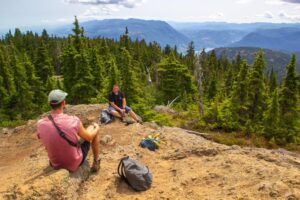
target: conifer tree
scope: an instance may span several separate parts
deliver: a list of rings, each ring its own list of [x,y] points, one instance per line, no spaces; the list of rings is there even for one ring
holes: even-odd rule
[[[249,67],[247,63],[245,62],[241,62],[240,72],[238,74],[235,82],[234,82],[232,91],[230,99],[230,104],[232,112],[232,115],[234,115],[233,119],[235,120],[242,125],[244,125],[246,121],[247,117],[247,100],[248,96],[249,78]]]
[[[15,86],[14,82],[13,73],[11,70],[12,69],[8,67],[8,63],[7,62],[4,58],[5,58],[3,53],[0,49],[0,75],[1,75],[3,79],[2,83],[4,87],[8,94],[9,95],[11,95],[15,93]]]
[[[43,109],[47,101],[47,95],[46,95],[50,90],[45,91],[45,89],[44,85],[40,79],[36,76],[36,72],[34,67],[32,63],[30,61],[26,54],[24,56],[24,61],[23,65],[24,65],[26,71],[27,83],[29,84],[30,88],[34,95],[32,101],[34,103],[35,107],[35,111],[41,112]]]
[[[94,77],[94,81],[93,85],[98,91],[102,89],[104,85],[104,75],[103,62],[98,55],[99,55],[98,51],[94,48],[92,48],[90,55],[90,60],[91,72]]]
[[[119,84],[121,79],[120,77],[120,73],[117,67],[115,60],[111,58],[107,63],[109,66],[108,65],[109,73],[108,84],[107,88],[107,92],[111,90],[113,86],[113,85],[118,84]]]
[[[62,68],[62,73],[64,80],[64,87],[67,92],[71,92],[72,88],[76,82],[76,66],[75,57],[77,54],[77,52],[75,48],[72,44],[71,45],[69,40],[69,43],[67,47],[65,49],[63,54],[61,58]],[[72,100],[72,96],[73,95],[69,96]]]
[[[274,138],[275,140],[278,139],[279,135],[280,114],[280,107],[279,102],[278,91],[276,88],[269,103],[267,110],[264,115],[264,134],[266,138],[270,140],[270,139]]]
[[[43,29],[41,37],[43,43],[48,44],[49,40],[49,36],[46,30],[44,29]]]
[[[16,53],[15,52],[12,56],[12,58],[11,65],[14,71],[14,81],[16,88],[16,92],[11,97],[9,107],[10,108],[14,110],[15,111],[11,113],[13,115],[10,117],[17,117],[16,113],[15,112],[19,112],[23,118],[27,119],[27,118],[32,116],[33,112],[34,105],[33,102],[33,95],[34,95],[30,88],[29,84],[28,84],[26,75],[26,71],[24,67],[19,61],[16,55]]]
[[[70,95],[72,103],[78,104],[81,103],[89,103],[91,98],[96,96],[97,92],[93,84],[94,80],[94,78],[92,74],[91,73],[91,69],[86,51],[82,49],[81,52],[74,57],[75,61],[76,77],[75,76],[76,81],[74,85],[72,86]]]
[[[254,62],[252,71],[251,72],[249,84],[249,115],[250,119],[255,124],[253,125],[259,124],[262,120],[263,114],[263,110],[265,107],[265,89],[264,76],[265,62],[263,52],[261,49],[257,54]]]
[[[240,53],[236,56],[236,57],[235,61],[233,65],[236,72],[239,72],[242,62],[242,59]]]
[[[124,47],[128,50],[130,50],[131,40],[130,40],[128,27],[125,28],[125,33],[121,36],[120,41],[120,46],[123,47]]]
[[[54,68],[52,65],[51,59],[50,59],[48,51],[48,47],[42,42],[39,48],[38,49],[37,57],[36,59],[35,66],[37,73],[38,76],[43,83],[44,84],[46,84],[47,80],[53,76],[54,74]]]
[[[209,87],[207,92],[207,96],[208,100],[212,100],[217,94],[217,84],[216,77],[213,77],[210,82]]]
[[[193,82],[192,76],[189,72],[188,68],[180,63],[176,58],[173,52],[167,59],[166,59],[162,61],[159,65],[158,73],[159,75],[158,86],[160,90],[161,90],[163,94],[163,98],[162,99],[164,103],[168,103],[166,102],[171,101],[174,99],[179,96],[182,98],[187,94],[191,94],[195,95],[195,92],[196,88]]]
[[[276,72],[275,74],[273,67],[270,74],[269,83],[269,92],[272,94],[274,92],[278,85],[278,82]]]
[[[74,26],[74,28],[72,30],[74,34],[72,37],[74,38],[74,44],[75,48],[79,53],[82,47],[82,39],[81,39],[84,33],[84,31],[82,27],[81,29],[77,18],[75,15],[75,20],[73,24]]]
[[[195,69],[196,61],[195,49],[194,42],[190,42],[188,48],[186,58],[186,63],[191,73],[194,74]]]
[[[137,78],[135,71],[134,72],[135,67],[132,62],[132,58],[129,52],[126,48],[122,47],[120,50],[120,54],[118,58],[118,66],[120,71],[121,81],[121,87],[127,98],[129,103],[138,103],[141,92],[140,84]]]
[[[299,112],[297,107],[298,105],[298,84],[296,74],[296,58],[295,54],[293,54],[290,62],[286,70],[286,76],[285,76],[281,92],[280,93],[280,103],[281,119],[281,123],[284,130],[285,130],[287,142],[291,142],[295,141],[296,137],[298,136],[299,120]]]
[[[3,116],[4,110],[5,107],[9,96],[8,93],[5,88],[3,82],[4,84],[3,78],[0,74],[0,100],[1,98],[0,105],[0,116],[4,117]]]

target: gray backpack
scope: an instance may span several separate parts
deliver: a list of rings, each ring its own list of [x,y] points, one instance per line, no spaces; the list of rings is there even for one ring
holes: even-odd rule
[[[150,188],[152,183],[152,174],[149,170],[148,167],[142,165],[136,161],[128,157],[125,157],[121,159],[121,160],[118,167],[118,173],[121,178],[130,186],[135,190],[138,191],[144,191]]]

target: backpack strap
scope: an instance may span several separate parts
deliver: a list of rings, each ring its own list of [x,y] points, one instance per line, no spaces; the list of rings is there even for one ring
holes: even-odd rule
[[[59,135],[66,141],[68,142],[68,144],[74,147],[79,147],[79,146],[78,142],[77,144],[72,141],[71,140],[67,138],[66,134],[58,127],[53,118],[51,114],[47,116],[49,117],[48,118],[52,123],[57,130]]]
[[[130,186],[134,189],[131,184],[126,177],[125,172],[124,173],[125,167],[123,161],[129,158],[129,156],[122,158],[118,166],[118,173],[121,178]]]

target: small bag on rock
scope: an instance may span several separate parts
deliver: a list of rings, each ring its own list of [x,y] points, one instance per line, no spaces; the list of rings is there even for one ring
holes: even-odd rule
[[[101,112],[101,116],[100,120],[101,118],[101,123],[104,124],[108,124],[112,122],[112,120],[113,120],[111,115],[108,110],[102,110]]]
[[[152,174],[147,167],[128,157],[125,157],[121,159],[121,160],[118,167],[118,173],[121,178],[130,186],[135,190],[138,191],[144,191],[150,188],[152,183]]]

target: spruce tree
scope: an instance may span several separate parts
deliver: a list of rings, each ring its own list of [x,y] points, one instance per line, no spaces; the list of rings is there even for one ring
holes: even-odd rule
[[[283,129],[285,132],[286,141],[289,142],[294,142],[299,135],[298,131],[299,127],[299,111],[297,105],[298,107],[298,84],[296,74],[296,58],[295,54],[293,54],[290,62],[286,70],[286,74],[280,94],[280,104],[281,118],[281,122]]]
[[[120,54],[118,57],[118,67],[120,71],[121,81],[121,87],[126,96],[127,99],[129,103],[137,103],[139,102],[139,98],[141,94],[141,87],[140,83],[137,78],[136,72],[135,71],[135,67],[133,64],[132,58],[129,52],[126,48],[122,47],[120,50]]]
[[[43,83],[44,84],[46,84],[49,78],[51,78],[54,74],[54,68],[52,65],[52,64],[51,60],[49,56],[48,48],[43,41],[38,49],[37,57],[35,62],[35,66],[37,73],[37,75]]]
[[[248,118],[247,113],[247,101],[248,97],[249,77],[249,68],[248,64],[244,61],[242,62],[241,63],[240,72],[239,72],[233,85],[232,91],[230,99],[230,104],[233,117],[234,120],[240,124],[241,124],[241,126],[245,125],[247,118]]]
[[[194,42],[190,42],[188,48],[186,56],[186,63],[191,73],[194,74],[195,69],[196,61],[195,49]]]
[[[45,105],[47,101],[47,95],[50,90],[45,91],[45,86],[40,79],[36,76],[36,72],[34,67],[32,63],[30,61],[26,54],[24,56],[24,60],[23,64],[25,68],[26,72],[27,82],[29,84],[30,88],[34,95],[32,101],[34,103],[35,107],[35,111],[37,111],[37,113],[42,112],[45,107]]]
[[[280,129],[279,130],[280,118],[280,107],[279,102],[278,91],[276,88],[274,92],[267,108],[267,110],[264,115],[264,134],[266,138],[270,140],[273,138],[276,140],[277,139],[279,139]]]
[[[112,58],[107,62],[107,66],[109,70],[109,74],[108,81],[107,91],[110,91],[113,87],[113,85],[118,84],[120,84],[120,79],[121,81],[120,74],[120,73],[116,64],[115,60]]]
[[[125,47],[126,49],[126,50],[130,51],[131,40],[130,40],[128,27],[125,28],[125,33],[121,36],[120,41],[120,45],[121,47]]]
[[[91,73],[91,69],[86,51],[82,49],[81,52],[74,57],[75,61],[76,77],[75,76],[76,81],[74,85],[72,86],[70,94],[71,99],[72,103],[78,104],[81,103],[89,103],[91,99],[92,98],[96,96],[97,92],[96,88],[93,86],[94,78],[92,74]]]
[[[1,75],[3,79],[2,83],[4,87],[8,94],[9,95],[11,95],[15,93],[15,87],[14,80],[13,76],[14,76],[12,71],[10,70],[13,68],[9,68],[8,64],[3,53],[0,48],[0,75]]]
[[[163,95],[162,102],[159,103],[166,103],[173,100],[178,96],[182,99],[188,94],[192,95],[191,96],[195,95],[196,87],[193,81],[193,79],[187,67],[180,63],[176,58],[174,54],[175,53],[171,53],[169,57],[164,60],[159,64],[158,75],[159,80],[158,81],[158,88],[162,93]]]
[[[74,26],[74,28],[72,30],[74,34],[73,36],[75,49],[76,49],[79,53],[82,47],[82,39],[84,32],[83,28],[82,27],[81,29],[77,18],[75,15],[75,20],[73,24]]]
[[[207,92],[207,96],[208,100],[212,100],[217,94],[217,84],[216,77],[213,77],[210,82],[209,87]]]
[[[99,91],[103,89],[104,77],[103,61],[101,60],[100,59],[98,51],[94,48],[92,48],[90,55],[90,60],[91,72],[94,77],[94,81],[93,86]]]
[[[272,68],[269,79],[269,93],[273,94],[272,93],[274,92],[278,85],[278,82],[276,73],[275,73],[273,68]]]
[[[34,95],[27,81],[26,71],[24,67],[19,61],[19,60],[16,55],[16,53],[15,52],[12,56],[11,65],[14,71],[14,80],[16,88],[16,92],[11,97],[10,101],[9,108],[13,110],[11,117],[16,118],[20,117],[15,113],[18,112],[21,114],[21,117],[26,119],[32,116],[33,112],[34,105],[33,102],[33,95]]]
[[[8,93],[5,88],[3,82],[4,84],[3,78],[0,74],[0,100],[1,98],[0,105],[0,116],[3,116],[4,109],[5,107],[9,96]]]
[[[62,73],[64,80],[64,86],[65,90],[69,93],[71,92],[72,88],[76,82],[76,66],[75,57],[77,54],[77,52],[74,46],[69,42],[68,46],[65,49],[63,54],[61,58],[62,69]],[[72,96],[73,95],[69,96],[72,100]]]
[[[251,72],[249,84],[249,108],[248,106],[249,112],[249,116],[253,123],[253,125],[258,125],[262,122],[263,112],[263,111],[265,107],[265,85],[264,78],[265,62],[263,52],[261,49],[257,54],[254,62],[252,71]]]

